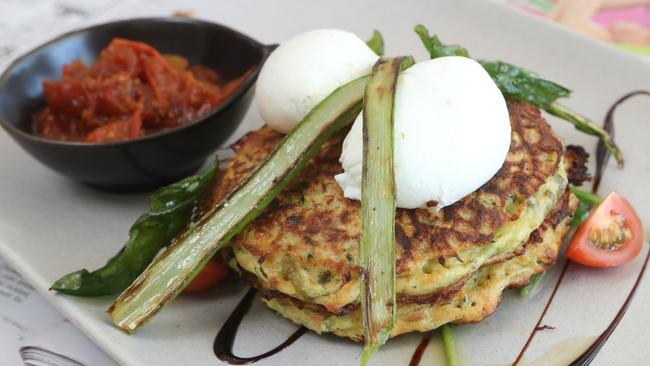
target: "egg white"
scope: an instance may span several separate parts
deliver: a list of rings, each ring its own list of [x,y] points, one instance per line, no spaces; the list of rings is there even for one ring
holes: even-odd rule
[[[287,133],[292,129],[321,101],[339,87],[357,78],[369,74],[378,57],[361,39],[354,34],[346,31],[333,29],[320,29],[301,34],[282,43],[277,49],[273,51],[263,66],[258,78],[256,90],[256,101],[260,114],[268,126],[282,133]]]
[[[476,190],[491,178],[502,166],[510,146],[511,134],[509,115],[505,100],[500,91],[480,64],[468,58],[451,56],[420,62],[400,74],[396,91],[394,117],[394,160],[397,206],[409,209],[431,206],[441,208],[450,205]],[[354,123],[344,142],[340,160],[345,172],[335,177],[347,198],[360,200],[362,171],[362,119],[360,115]]]

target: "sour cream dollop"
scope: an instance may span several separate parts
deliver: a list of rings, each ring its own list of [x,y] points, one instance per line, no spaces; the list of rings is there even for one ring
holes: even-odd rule
[[[357,78],[369,74],[378,57],[361,39],[354,34],[346,31],[333,29],[321,29],[307,32],[285,41],[269,56],[259,75],[256,91],[256,101],[260,114],[268,126],[282,133],[287,133],[294,127],[321,101],[339,87]]]
[[[480,64],[468,58],[451,56],[420,62],[400,74],[395,97],[394,124],[394,163],[397,203],[398,207],[409,209],[434,206],[440,208],[450,205],[476,190],[491,178],[503,164],[510,145],[511,131],[508,111],[505,100],[500,91]],[[362,117],[358,116],[344,142],[340,160],[345,171],[335,177],[347,198],[361,200],[362,158]]]

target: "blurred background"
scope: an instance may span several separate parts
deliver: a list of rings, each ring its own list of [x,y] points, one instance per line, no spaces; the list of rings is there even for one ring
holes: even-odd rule
[[[514,7],[531,14],[545,18],[587,35],[613,44],[625,50],[650,58],[650,0],[499,0],[506,5]]]
[[[0,0],[0,14],[12,16],[0,16],[0,69],[22,53],[62,32],[96,22],[118,18],[158,14],[164,9],[169,10],[167,16],[174,12],[182,16],[194,16],[199,8],[203,8],[212,1],[200,1],[172,2],[176,4],[183,3],[182,8],[175,8],[167,2],[159,0]],[[650,0],[491,0],[497,3],[561,25],[604,42],[610,43],[626,51],[640,56],[650,61]]]

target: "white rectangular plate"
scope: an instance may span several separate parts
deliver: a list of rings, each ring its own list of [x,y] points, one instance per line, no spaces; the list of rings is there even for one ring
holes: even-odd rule
[[[65,273],[84,267],[94,270],[123,246],[130,224],[146,209],[148,196],[103,194],[54,174],[29,157],[5,134],[0,132],[0,254],[25,276],[47,299],[122,365],[219,365],[212,353],[212,341],[217,331],[243,294],[245,286],[238,282],[199,296],[181,296],[137,335],[127,336],[112,326],[105,311],[112,298],[84,299],[61,296],[48,292],[48,286]],[[347,29],[365,37],[378,28],[385,36],[388,55],[412,54],[423,60],[425,54],[412,29],[416,23],[424,23],[444,40],[465,45],[475,57],[505,60],[532,69],[549,78],[571,86],[575,95],[565,103],[601,122],[610,103],[629,91],[650,87],[650,64],[604,45],[487,1],[356,1],[298,2],[274,1],[203,2],[191,5],[179,1],[151,4],[152,14],[167,15],[176,10],[194,10],[197,16],[232,26],[270,44],[306,30],[326,27]],[[579,337],[594,337],[604,330],[622,303],[640,268],[641,256],[632,264],[616,269],[594,270],[572,265],[543,323],[556,327],[539,333],[530,347],[526,361],[531,362],[556,346],[552,352],[580,354]],[[526,302],[510,294],[493,316],[478,324],[456,329],[463,362],[478,365],[511,363],[531,331],[552,290],[561,262],[545,279],[539,292]],[[650,102],[639,97],[625,105],[616,116],[618,123],[617,139],[628,160],[623,172],[610,165],[602,191],[617,190],[632,200],[646,223],[650,222],[650,195],[646,194],[650,175],[650,120]],[[650,320],[646,310],[650,304],[650,283],[646,278],[620,326],[593,363],[599,365],[642,365],[650,358]],[[361,346],[348,341],[310,333],[284,352],[266,360],[262,364],[358,365]],[[258,304],[246,319],[235,346],[236,353],[249,356],[272,347],[296,327]],[[407,365],[421,335],[405,335],[390,341],[374,358],[372,364]],[[581,144],[593,153],[596,140],[575,131],[569,124],[551,118],[554,128],[570,143]],[[444,355],[437,335],[425,354],[422,364],[441,364]],[[262,124],[253,107],[233,139]]]

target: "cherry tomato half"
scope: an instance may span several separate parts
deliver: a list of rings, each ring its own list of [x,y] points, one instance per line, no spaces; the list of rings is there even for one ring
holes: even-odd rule
[[[638,255],[642,247],[644,233],[640,218],[635,210],[627,200],[616,192],[611,192],[591,214],[587,220],[579,226],[567,250],[567,257],[571,260],[587,266],[596,267],[609,267],[621,265],[630,262]]]
[[[213,287],[222,280],[229,274],[229,268],[219,259],[211,259],[206,265],[184,290],[184,293],[193,293],[203,291]]]

